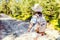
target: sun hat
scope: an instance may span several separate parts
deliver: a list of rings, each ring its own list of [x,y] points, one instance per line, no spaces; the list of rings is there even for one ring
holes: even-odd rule
[[[38,12],[42,12],[42,6],[38,5],[40,4],[35,4],[32,8],[33,11]]]

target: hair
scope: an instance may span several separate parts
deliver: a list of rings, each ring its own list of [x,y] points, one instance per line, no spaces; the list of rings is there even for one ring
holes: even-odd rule
[[[42,12],[34,12],[33,15],[38,14],[40,15],[38,16],[42,16]]]

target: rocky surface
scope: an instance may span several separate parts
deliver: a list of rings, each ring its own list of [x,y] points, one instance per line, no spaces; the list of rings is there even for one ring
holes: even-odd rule
[[[30,22],[23,22],[19,20],[20,21],[14,20],[0,20],[0,40],[35,40],[33,39],[37,36],[39,36],[37,40],[60,40],[60,35],[58,31],[50,29],[47,28],[45,32],[46,32],[46,35],[42,36],[41,36],[38,34],[34,32],[28,33],[27,31],[29,23]],[[4,15],[4,14],[3,13],[3,15]],[[0,15],[0,17],[1,17],[1,16]],[[6,16],[5,15],[5,17],[6,17]],[[8,16],[8,18],[9,18],[9,17]]]
[[[5,40],[9,40],[7,39],[12,40],[34,40],[34,37],[38,36],[35,34],[37,33],[31,32],[32,33],[27,33],[27,29],[28,29],[29,22],[25,22],[13,20],[0,20],[0,28],[1,26],[0,31],[0,39]],[[49,29],[45,29],[47,30],[45,31],[47,35],[43,36],[39,36],[38,39],[39,40],[57,40],[55,39],[60,40],[60,37],[58,31]]]
[[[0,20],[14,20],[16,18],[13,18],[3,13],[0,13]]]
[[[11,20],[0,20],[0,32],[3,36],[3,38],[7,36],[8,35],[13,34],[14,36],[18,36],[22,34],[27,31],[28,26],[27,28],[28,25],[29,24],[21,21]]]

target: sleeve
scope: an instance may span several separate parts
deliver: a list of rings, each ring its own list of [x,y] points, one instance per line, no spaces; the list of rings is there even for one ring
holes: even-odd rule
[[[36,23],[37,19],[33,17],[32,18],[30,22],[32,23]]]
[[[42,22],[41,26],[42,26],[46,27],[47,23],[44,17],[43,18]]]

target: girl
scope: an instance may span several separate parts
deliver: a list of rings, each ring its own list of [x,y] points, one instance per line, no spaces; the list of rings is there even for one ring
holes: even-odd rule
[[[39,4],[35,4],[34,8],[33,6],[32,9],[35,13],[34,13],[30,22],[29,29],[28,27],[28,32],[29,32],[33,31],[34,28],[34,31],[40,34],[43,36],[45,33],[46,25],[46,21],[42,13],[42,8],[43,7],[39,6]]]

